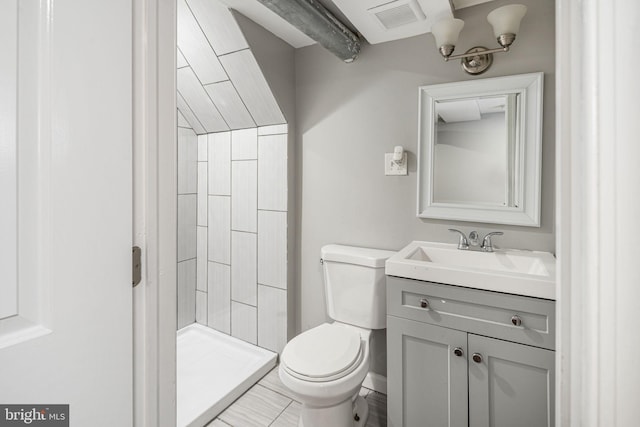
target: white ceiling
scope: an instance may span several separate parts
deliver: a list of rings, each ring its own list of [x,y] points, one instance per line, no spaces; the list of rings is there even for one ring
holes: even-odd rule
[[[452,0],[452,3],[455,10],[460,9],[472,6],[483,3],[486,3],[494,0]]]
[[[374,6],[392,3],[399,0],[337,0],[346,6],[341,7],[332,0],[320,0],[321,3],[349,27],[363,34],[372,43],[408,37],[430,31],[430,21],[419,30],[410,31],[405,34],[399,31],[395,31],[391,34],[380,34],[367,36],[368,29],[363,24],[370,14],[367,10]],[[274,34],[295,48],[307,46],[316,42],[256,0],[219,0],[224,4],[236,10]],[[450,0],[455,10],[488,2],[493,0]],[[440,8],[443,0],[420,0],[420,5],[427,11],[431,11],[435,7]],[[384,31],[381,25],[379,33]]]

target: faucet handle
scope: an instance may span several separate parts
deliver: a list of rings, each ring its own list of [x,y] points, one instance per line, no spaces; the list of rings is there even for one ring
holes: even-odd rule
[[[481,247],[483,251],[488,252],[493,252],[492,240],[492,236],[497,235],[502,235],[505,233],[498,231],[494,232],[491,232],[486,235],[485,236],[482,243]]]
[[[465,234],[459,230],[455,229],[448,229],[449,231],[458,233],[459,234],[459,238],[458,249],[462,250],[466,250],[469,249],[469,244],[467,238]]]

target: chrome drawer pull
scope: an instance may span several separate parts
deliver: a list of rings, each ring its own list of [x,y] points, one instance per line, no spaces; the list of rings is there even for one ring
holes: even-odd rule
[[[511,321],[514,326],[520,326],[522,325],[522,321],[520,317],[518,315],[514,315],[513,317],[512,315]]]
[[[429,308],[429,302],[426,298],[422,298],[420,301],[420,307],[423,308]]]

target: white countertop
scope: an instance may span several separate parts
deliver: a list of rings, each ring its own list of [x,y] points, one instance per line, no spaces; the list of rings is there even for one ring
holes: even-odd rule
[[[556,259],[552,254],[547,252],[507,249],[494,249],[492,253],[470,250],[459,250],[455,244],[420,241],[414,241],[387,260],[385,272],[388,275],[472,288],[556,300]]]

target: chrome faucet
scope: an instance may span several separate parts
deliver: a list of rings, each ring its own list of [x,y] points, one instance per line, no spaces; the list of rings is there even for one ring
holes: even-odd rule
[[[491,232],[484,236],[481,244],[479,244],[479,236],[477,231],[471,231],[468,238],[462,231],[455,229],[448,229],[449,231],[458,233],[459,235],[458,250],[468,250],[472,246],[480,246],[480,249],[485,252],[493,252],[492,239],[491,241],[492,236],[499,235],[503,235],[504,233],[499,231],[495,232]]]
[[[469,245],[475,247],[479,246],[479,242],[478,240],[479,236],[477,232],[478,231],[471,231],[468,237]]]

